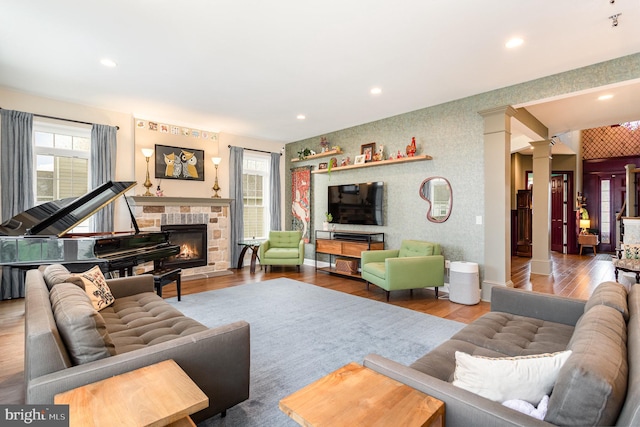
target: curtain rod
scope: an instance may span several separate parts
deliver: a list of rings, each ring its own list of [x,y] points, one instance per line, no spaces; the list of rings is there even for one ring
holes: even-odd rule
[[[51,116],[32,113],[33,116],[43,118],[58,120],[70,122],[74,123],[90,125],[94,125],[96,123],[92,123],[83,121],[68,119]],[[119,126],[115,126],[117,130],[119,130]],[[2,109],[1,106],[0,109]]]
[[[262,150],[247,148],[243,148],[243,150],[245,150],[264,153],[270,154],[273,154],[273,152]],[[228,144],[228,148],[230,148],[233,146],[229,145]],[[282,156],[282,153],[279,154]]]

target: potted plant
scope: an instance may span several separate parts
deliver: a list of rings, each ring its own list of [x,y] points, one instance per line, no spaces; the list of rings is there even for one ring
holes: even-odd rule
[[[323,230],[325,231],[329,231],[329,224],[333,219],[333,217],[331,213],[327,212],[325,212],[325,220],[323,223]]]
[[[301,160],[305,160],[307,156],[311,155],[312,153],[310,149],[309,148],[305,148],[299,151],[298,152],[298,159]]]

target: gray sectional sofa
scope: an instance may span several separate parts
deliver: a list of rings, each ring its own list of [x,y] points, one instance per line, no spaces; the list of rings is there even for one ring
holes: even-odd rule
[[[640,426],[640,285],[633,285],[628,293],[624,286],[614,282],[606,282],[598,286],[587,301],[507,288],[494,287],[492,293],[491,312],[468,325],[450,339],[407,367],[378,355],[368,355],[363,365],[422,391],[445,402],[447,427],[490,426],[609,425],[626,426]],[[457,351],[479,356],[494,358],[552,353],[571,349],[571,354],[560,368],[548,401],[548,407],[544,421],[519,412],[494,401],[453,385]]]
[[[25,321],[25,356],[26,404],[50,404],[58,393],[172,358],[197,384],[209,398],[209,407],[191,416],[196,423],[224,411],[249,397],[250,340],[248,323],[240,321],[213,328],[209,328],[185,316],[155,294],[152,275],[144,275],[106,280],[115,300],[112,304],[98,312],[93,307],[81,283],[76,283],[76,278],[70,277],[65,280],[65,274],[59,270],[54,274],[43,268],[28,271],[26,277]]]

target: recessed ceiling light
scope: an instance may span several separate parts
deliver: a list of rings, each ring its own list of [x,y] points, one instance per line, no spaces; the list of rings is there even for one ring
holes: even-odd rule
[[[104,58],[100,60],[100,63],[104,66],[108,67],[113,68],[117,66],[117,63],[114,61],[108,58]]]
[[[378,87],[375,87],[371,89],[370,92],[372,95],[378,95],[382,93],[382,89]]]
[[[524,42],[523,38],[515,37],[513,38],[512,38],[506,42],[505,46],[510,49],[513,48],[515,48],[522,45]]]
[[[612,94],[606,94],[598,97],[598,100],[602,101],[612,99],[614,95]]]
[[[303,114],[299,114],[295,117],[299,120],[305,120],[306,118],[307,117]]]

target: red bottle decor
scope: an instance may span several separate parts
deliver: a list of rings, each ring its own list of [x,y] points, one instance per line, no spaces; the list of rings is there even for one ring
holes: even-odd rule
[[[412,137],[412,140],[410,145],[407,145],[406,149],[406,153],[408,157],[413,157],[415,154],[417,149],[416,146],[415,137]]]

